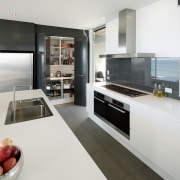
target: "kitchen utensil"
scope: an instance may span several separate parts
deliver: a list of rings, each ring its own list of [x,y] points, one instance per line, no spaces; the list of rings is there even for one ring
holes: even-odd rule
[[[56,77],[61,77],[61,71],[57,71],[56,73]]]

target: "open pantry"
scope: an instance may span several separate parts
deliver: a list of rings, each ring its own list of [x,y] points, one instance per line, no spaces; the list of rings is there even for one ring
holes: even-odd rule
[[[57,104],[61,104],[71,102],[75,101],[74,100],[74,64],[75,60],[74,55],[74,38],[68,37],[47,36],[46,39],[46,56],[48,63],[49,61],[50,69],[50,73],[46,80],[46,94],[55,106],[56,103]]]

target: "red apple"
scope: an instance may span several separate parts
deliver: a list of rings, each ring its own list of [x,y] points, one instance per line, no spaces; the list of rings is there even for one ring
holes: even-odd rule
[[[20,151],[18,147],[14,145],[12,147],[11,157],[13,157],[17,158],[19,155]]]
[[[13,168],[16,164],[16,159],[13,157],[11,157],[7,159],[3,162],[3,167],[4,173],[8,172],[9,170]]]
[[[10,157],[10,156],[12,152],[12,146],[8,146],[10,145],[3,147],[0,149],[0,162],[4,161],[5,160]]]
[[[0,166],[0,177],[3,173],[3,168],[4,167]]]

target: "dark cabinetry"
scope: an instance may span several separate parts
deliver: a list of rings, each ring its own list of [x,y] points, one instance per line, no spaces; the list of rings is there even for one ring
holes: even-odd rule
[[[16,45],[15,38],[15,34],[12,32],[5,32],[1,31],[0,34],[0,50],[14,50]]]
[[[75,57],[77,57],[79,58],[76,58],[75,67],[75,89],[74,94],[75,94],[74,98],[75,104],[79,105],[86,106],[86,84],[88,81],[88,41],[87,36],[86,38],[81,30],[82,33],[81,38],[76,38],[75,41]]]
[[[35,39],[34,24],[32,23],[18,22],[14,21],[10,21],[0,20],[0,50],[7,51],[35,51]]]
[[[45,36],[47,36],[43,33],[38,33],[36,36],[36,47],[37,45],[36,54],[36,64],[35,68],[36,76],[36,85],[35,83],[36,88],[41,89],[45,92],[46,92],[45,88],[46,84],[46,79],[49,75],[50,71],[49,61],[46,62],[45,55]]]
[[[86,104],[86,84],[88,81],[88,40],[85,36],[83,32],[83,30],[77,30],[73,29],[65,28],[54,27],[50,26],[36,25],[36,31],[37,35],[42,33],[43,32],[45,33],[44,38],[45,40],[45,36],[53,36],[70,37],[74,38],[74,50],[75,48],[74,55],[74,60],[75,58],[74,67],[75,72],[74,75],[74,103],[78,105],[85,106]],[[46,64],[46,70],[50,75],[50,64]],[[42,57],[41,59],[39,55],[39,59],[36,60],[42,62],[43,62]],[[39,49],[38,44],[37,42],[37,49]],[[43,81],[39,82],[42,83],[46,83]],[[39,71],[38,67],[37,69],[37,73]],[[41,50],[41,54],[43,55],[43,53]],[[44,52],[46,51],[42,48]]]
[[[15,38],[16,44],[16,50],[32,51],[36,50],[35,49],[35,45],[34,47],[35,41],[35,37],[34,33],[24,33],[20,32],[22,33],[16,33],[16,40]]]
[[[8,51],[6,50],[13,51],[33,51],[35,50],[34,46],[35,42],[35,38],[34,33],[30,33],[16,32],[8,32],[0,31],[0,50]]]
[[[74,51],[72,60],[74,57],[77,61],[73,63],[75,67],[75,93],[74,91],[75,97],[75,104],[85,106],[86,104],[86,84],[88,81],[88,38],[84,35],[85,31],[76,29],[65,28],[49,26],[38,25],[33,23],[29,23],[17,21],[5,20],[0,19],[0,51],[29,51],[34,52],[34,81],[35,83],[34,88],[39,88],[45,91],[46,87],[46,80],[50,73],[50,60],[46,61],[45,56],[46,55],[45,50],[45,36],[54,36],[71,37],[75,39],[75,47],[72,47],[76,50]],[[67,65],[65,60],[63,65]]]

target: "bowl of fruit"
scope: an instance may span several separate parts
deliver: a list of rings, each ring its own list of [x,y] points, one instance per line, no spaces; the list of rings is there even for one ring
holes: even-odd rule
[[[7,139],[2,140],[0,144],[0,180],[16,180],[20,174],[22,170],[24,161],[23,153],[21,148],[19,146],[13,145],[12,140],[9,138],[5,138]]]

